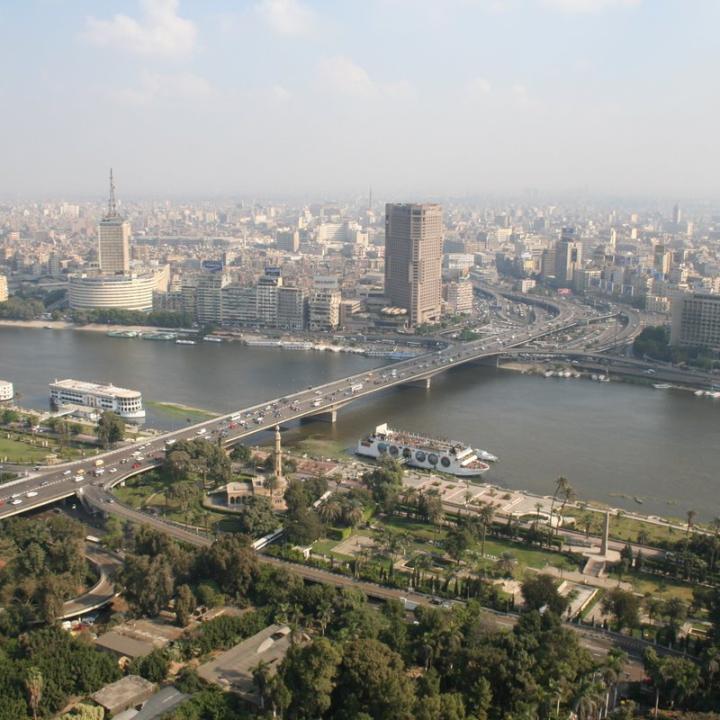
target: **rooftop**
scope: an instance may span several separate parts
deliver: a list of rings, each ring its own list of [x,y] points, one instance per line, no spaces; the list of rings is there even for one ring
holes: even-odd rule
[[[272,625],[223,653],[213,660],[200,666],[197,671],[203,679],[216,684],[226,690],[230,690],[246,696],[248,700],[255,700],[255,689],[252,676],[252,669],[262,661],[269,663],[273,672],[284,657],[290,645],[290,630],[288,626]]]
[[[91,696],[94,701],[112,714],[123,711],[129,707],[142,703],[153,695],[155,689],[155,685],[142,677],[134,675],[129,675],[102,688]]]
[[[142,396],[139,391],[114,386],[111,384],[102,384],[70,379],[56,380],[50,384],[50,388],[59,388],[100,395],[104,395],[114,397],[136,398]]]

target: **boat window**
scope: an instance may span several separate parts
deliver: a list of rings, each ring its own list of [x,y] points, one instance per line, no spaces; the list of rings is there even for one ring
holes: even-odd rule
[[[451,463],[450,459],[446,456],[441,457],[441,463],[445,468],[449,467]]]
[[[425,462],[426,458],[427,457],[425,452],[421,451],[416,451],[415,456],[416,460],[420,462]]]
[[[387,444],[383,442],[379,442],[377,448],[378,446],[378,452],[382,454],[386,453],[388,448],[387,449]]]
[[[429,463],[435,466],[438,462],[438,458],[439,459],[437,455],[433,453],[430,453],[427,458]]]
[[[394,445],[389,446],[389,451],[391,455],[396,456],[398,455],[399,451],[398,447]]]
[[[410,458],[412,454],[412,453],[411,449],[406,447],[406,448],[403,449],[403,457],[408,458]]]

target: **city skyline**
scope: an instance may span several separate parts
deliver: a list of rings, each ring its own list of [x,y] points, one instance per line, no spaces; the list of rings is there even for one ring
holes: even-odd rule
[[[125,189],[138,196],[312,194],[327,197],[362,193],[371,184],[378,194],[398,201],[491,193],[520,194],[529,187],[542,193],[715,198],[720,190],[714,171],[717,161],[712,122],[718,102],[709,91],[708,74],[718,53],[712,34],[720,9],[710,3],[649,2],[645,0],[530,0],[422,2],[375,0],[360,8],[306,0],[253,0],[207,4],[171,0],[126,1],[106,9],[85,1],[66,8],[54,3],[29,3],[3,9],[0,28],[6,65],[15,67],[0,90],[6,105],[15,109],[0,120],[5,136],[15,138],[7,151],[2,197],[96,195],[100,167],[116,166]]]

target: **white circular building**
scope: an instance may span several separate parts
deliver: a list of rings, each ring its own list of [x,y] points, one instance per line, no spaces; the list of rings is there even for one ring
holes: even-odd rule
[[[156,288],[156,277],[152,274],[146,275],[117,275],[72,276],[69,280],[69,303],[71,309],[119,309],[143,311],[152,311],[153,292]]]
[[[12,400],[14,396],[14,388],[13,383],[5,380],[0,380],[0,402]]]

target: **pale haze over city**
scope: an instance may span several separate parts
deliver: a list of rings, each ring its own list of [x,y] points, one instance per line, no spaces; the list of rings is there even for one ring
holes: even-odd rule
[[[406,198],[417,192],[433,195],[518,194],[529,188],[555,193],[710,198],[719,191],[716,117],[720,108],[712,70],[720,61],[715,29],[720,21],[720,5],[712,0],[373,0],[361,3],[314,0],[146,0],[115,2],[31,0],[5,3],[0,10],[0,59],[7,70],[0,81],[1,131],[6,139],[0,193],[5,196],[98,194],[98,165],[121,167],[127,196],[317,193],[326,197],[364,192],[368,186]]]
[[[719,0],[6,0],[0,10],[0,720],[720,720],[720,285]]]

